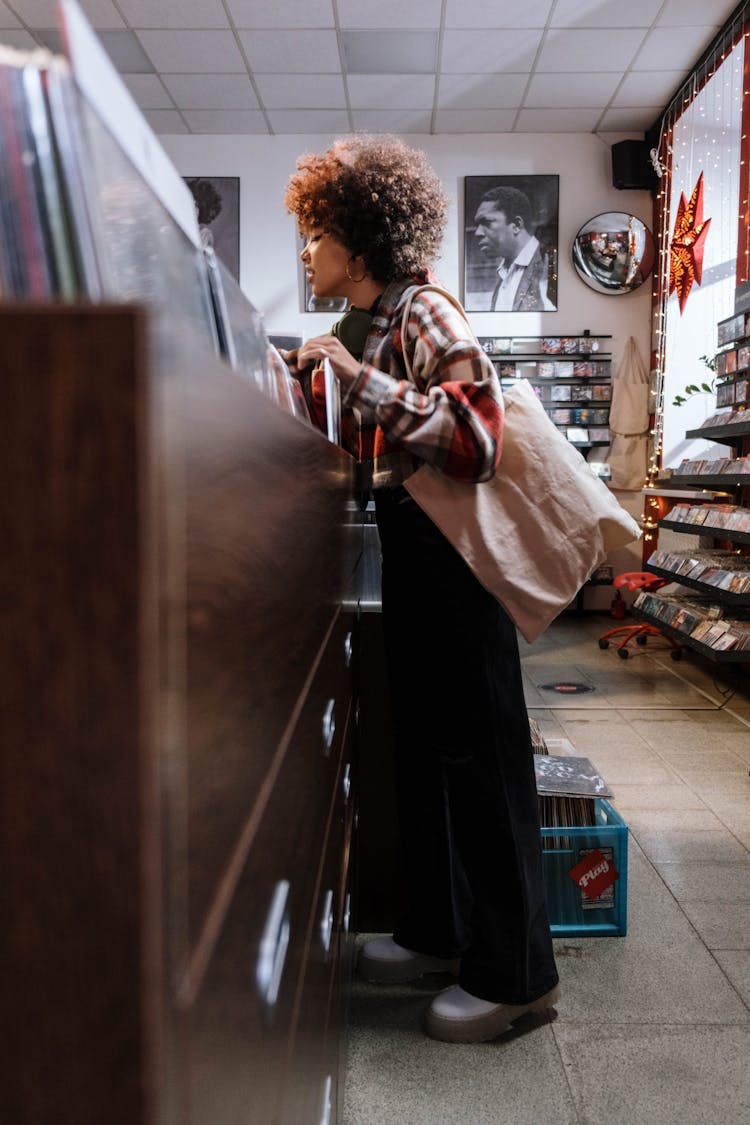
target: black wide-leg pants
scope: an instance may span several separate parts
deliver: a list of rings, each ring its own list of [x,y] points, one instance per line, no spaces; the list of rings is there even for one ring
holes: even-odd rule
[[[375,491],[376,513],[382,548],[383,622],[394,734],[404,905],[393,938],[407,949],[444,958],[462,957],[460,983],[467,992],[489,1001],[523,1005],[550,990],[558,981],[545,903],[535,777],[515,627],[504,611],[475,578],[464,561],[402,487]]]

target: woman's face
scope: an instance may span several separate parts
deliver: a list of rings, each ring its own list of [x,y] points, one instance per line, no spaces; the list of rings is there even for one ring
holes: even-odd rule
[[[318,227],[308,232],[303,233],[305,244],[300,256],[306,270],[309,283],[315,297],[321,298],[338,297],[348,297],[352,282],[347,270],[351,262],[351,256],[347,248],[333,236]],[[354,272],[349,268],[349,273]]]

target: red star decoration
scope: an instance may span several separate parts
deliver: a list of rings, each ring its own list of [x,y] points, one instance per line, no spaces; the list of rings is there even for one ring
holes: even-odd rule
[[[680,198],[670,250],[670,266],[669,295],[676,291],[678,295],[679,306],[681,315],[693,284],[701,284],[705,242],[711,219],[703,220],[703,172],[698,178],[688,203],[682,191]]]

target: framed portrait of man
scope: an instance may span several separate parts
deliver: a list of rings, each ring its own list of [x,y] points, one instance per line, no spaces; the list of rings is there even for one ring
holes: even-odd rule
[[[239,177],[224,177],[193,176],[183,177],[194,198],[200,227],[210,232],[211,242],[216,253],[235,279],[239,282],[240,225],[239,204]]]
[[[465,177],[464,305],[467,311],[550,312],[557,310],[559,178],[555,175],[486,175]]]

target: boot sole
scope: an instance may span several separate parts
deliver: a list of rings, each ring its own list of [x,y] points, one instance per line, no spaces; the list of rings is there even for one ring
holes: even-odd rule
[[[427,957],[400,962],[383,961],[360,955],[358,966],[358,976],[371,983],[388,984],[405,983],[419,979],[425,975],[437,973],[450,973],[457,977],[460,970],[460,960],[446,961]]]
[[[457,1043],[473,1043],[490,1041],[507,1031],[516,1020],[528,1013],[542,1013],[551,1009],[560,998],[560,988],[557,984],[552,990],[526,1005],[500,1005],[496,1011],[492,1011],[482,1016],[451,1019],[437,1015],[428,1009],[425,1022],[426,1032],[433,1038],[443,1041]]]

